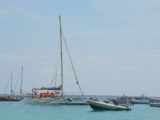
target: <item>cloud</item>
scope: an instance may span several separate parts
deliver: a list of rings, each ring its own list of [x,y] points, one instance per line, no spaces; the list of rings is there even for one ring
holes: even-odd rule
[[[135,70],[138,68],[134,66],[122,66],[121,65],[120,70],[127,71],[129,71],[132,70],[130,71]]]
[[[40,22],[50,23],[49,24],[55,23],[58,22],[54,20],[56,20],[55,17],[47,16],[36,13],[33,12],[22,8],[16,7],[14,7],[13,10],[21,15],[26,18],[30,19]]]
[[[154,51],[146,52],[138,52],[132,55],[132,56],[139,57],[159,57],[160,55],[160,50],[152,50]]]
[[[24,15],[27,16],[27,12],[24,12],[26,11],[21,8],[18,8],[14,7],[13,10],[15,10],[15,11]]]
[[[65,35],[69,36],[70,37],[86,37],[95,36],[99,36],[111,34],[114,32],[111,31],[95,31],[91,32],[78,32],[66,33]]]
[[[153,56],[158,56],[156,57],[160,56],[160,50],[153,50],[152,53]]]
[[[0,59],[11,60],[24,60],[24,56],[20,56],[7,54],[0,54]]]
[[[134,54],[131,56],[140,57],[144,57],[149,56],[149,53],[141,52],[139,52]]]
[[[116,0],[108,1],[110,0],[89,0],[89,5],[94,9],[104,14],[109,14],[107,15],[111,14],[113,17],[113,14],[125,13],[127,12],[124,12],[125,10],[132,11],[131,7],[132,8],[136,9],[135,8],[134,6],[138,7],[137,6],[139,5],[135,2],[138,0],[133,1],[123,0],[120,1]]]
[[[4,16],[8,14],[8,11],[4,9],[0,9],[0,16]]]
[[[46,62],[42,62],[39,64],[44,65],[50,65],[51,63],[44,61]]]
[[[158,1],[159,0],[145,0],[146,2],[152,5],[156,4]]]
[[[36,17],[38,16],[29,11],[25,10],[21,8],[14,7],[13,10],[18,13],[24,17],[34,19],[38,18]]]
[[[49,73],[52,73],[56,70],[52,68],[39,68],[34,71]]]

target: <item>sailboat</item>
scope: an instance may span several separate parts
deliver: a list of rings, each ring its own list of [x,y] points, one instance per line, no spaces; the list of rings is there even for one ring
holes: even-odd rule
[[[12,81],[12,78],[13,74],[11,71],[11,92],[9,96],[0,96],[0,101],[4,101],[17,102],[22,100],[22,87],[23,73],[23,66],[21,69],[21,77],[20,90],[20,98],[19,96],[15,96],[14,93],[12,86],[13,79]]]
[[[61,16],[59,16],[59,20],[60,34],[60,70],[61,74],[60,76],[61,80],[61,84],[58,86],[49,87],[33,88],[32,91],[32,101],[31,103],[37,104],[41,103],[42,104],[56,104],[79,105],[87,105],[87,98],[85,97],[83,92],[78,81],[78,77],[77,77],[73,63],[65,40],[64,37],[62,30],[61,20]],[[63,40],[67,51],[69,58],[74,74],[76,80],[76,84],[77,84],[79,88],[81,93],[81,97],[77,98],[73,98],[65,96],[64,92],[63,81]]]

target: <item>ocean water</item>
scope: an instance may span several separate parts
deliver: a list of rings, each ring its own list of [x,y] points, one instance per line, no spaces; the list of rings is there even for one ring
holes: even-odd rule
[[[157,108],[151,107],[148,105],[136,105],[132,106],[132,110],[130,111],[93,111],[90,107],[90,106],[66,105],[35,105],[27,104],[22,101],[23,102],[0,102],[0,120],[160,120],[160,108]]]

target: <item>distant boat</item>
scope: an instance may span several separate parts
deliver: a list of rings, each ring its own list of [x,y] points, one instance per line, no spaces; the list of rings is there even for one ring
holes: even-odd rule
[[[22,66],[21,73],[21,77],[20,90],[20,97],[14,95],[14,92],[12,88],[12,71],[11,74],[11,94],[8,96],[0,96],[0,101],[6,101],[15,102],[23,100],[22,99],[22,87],[23,73],[23,68]]]
[[[148,104],[152,107],[160,107],[160,102],[151,102]]]
[[[35,88],[32,89],[32,96],[33,98],[31,103],[38,104],[56,104],[79,105],[87,105],[87,100],[83,93],[83,92],[78,81],[78,79],[75,70],[70,54],[65,40],[64,37],[62,30],[61,23],[61,16],[59,16],[60,30],[60,60],[61,78],[61,83],[58,87],[55,82],[55,86],[51,87],[47,87]],[[77,84],[79,88],[81,93],[81,97],[77,98],[74,98],[68,97],[64,95],[63,82],[63,44],[63,40],[67,51],[69,58],[74,74],[76,80],[76,84]]]
[[[158,99],[153,99],[149,98],[149,105],[152,107],[160,107],[160,100]]]
[[[110,100],[117,102],[119,104],[124,105],[122,104],[127,105],[125,104],[133,105],[133,103],[131,99],[131,97],[123,96],[121,97],[120,97],[112,99]]]
[[[22,100],[21,99],[13,97],[15,98],[13,98],[9,96],[7,97],[0,97],[0,101],[13,101],[14,102]]]
[[[142,100],[138,99],[140,100],[136,99],[132,99],[132,103],[135,104],[149,104],[149,101],[147,100]]]
[[[100,102],[101,101],[90,100],[92,99],[88,100],[88,103],[93,110],[131,110],[131,107],[128,105],[124,106],[112,103]]]
[[[131,100],[133,104],[149,104],[149,99],[143,95],[139,97],[135,97],[131,99],[133,100]]]

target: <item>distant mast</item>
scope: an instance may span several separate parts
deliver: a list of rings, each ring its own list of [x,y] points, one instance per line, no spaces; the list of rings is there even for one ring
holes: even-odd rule
[[[13,73],[11,71],[11,95],[15,95],[14,94],[12,86],[12,81]]]
[[[62,38],[62,33],[61,20],[61,16],[59,16],[59,20],[60,34],[60,50],[61,64],[61,83],[62,93],[63,95],[63,51]]]
[[[22,88],[23,76],[23,65],[21,68],[21,77],[20,90],[20,95],[22,98],[23,95]]]

